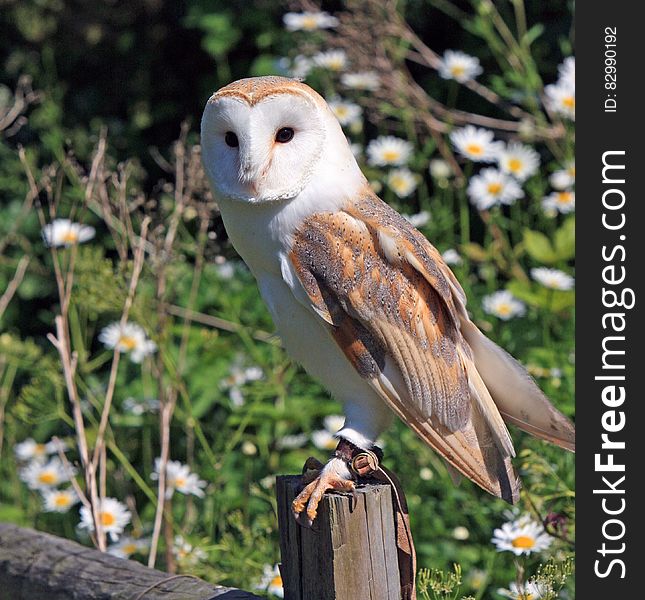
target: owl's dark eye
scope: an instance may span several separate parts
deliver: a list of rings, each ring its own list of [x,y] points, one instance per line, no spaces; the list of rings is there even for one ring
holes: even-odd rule
[[[286,143],[292,140],[294,136],[294,132],[293,128],[285,127],[278,130],[276,134],[275,141],[281,143]]]
[[[239,141],[237,135],[233,132],[231,131],[227,131],[225,135],[225,143],[230,147],[238,147],[239,145]]]

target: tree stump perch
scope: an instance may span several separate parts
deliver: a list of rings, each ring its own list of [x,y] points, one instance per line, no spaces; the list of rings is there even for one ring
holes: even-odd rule
[[[66,539],[5,523],[0,523],[0,599],[23,600],[201,600],[260,600],[259,596],[240,590],[213,585],[192,576],[173,576],[144,566],[137,562],[118,558],[81,545]]]
[[[291,513],[291,503],[297,494],[300,476],[281,476],[277,478],[278,519],[280,532],[281,568],[286,600],[401,600],[401,592],[391,487],[383,484],[371,484],[357,487],[355,499],[350,494],[326,493],[319,506],[318,515],[311,529],[300,527]]]

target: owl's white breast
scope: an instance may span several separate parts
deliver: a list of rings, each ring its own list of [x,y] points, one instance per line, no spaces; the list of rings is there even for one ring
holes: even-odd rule
[[[225,199],[220,202],[220,208],[227,232],[235,248],[256,277],[261,294],[271,313],[278,332],[288,353],[312,375],[321,381],[334,397],[344,404],[347,421],[342,435],[359,445],[367,446],[391,423],[392,413],[365,380],[359,375],[332,338],[323,321],[309,307],[298,282],[293,279],[286,264],[294,232],[307,217],[318,212],[334,212],[351,202],[366,182],[354,160],[339,162],[340,156],[333,156],[326,162],[322,161],[304,190],[293,199],[285,202],[249,203]]]

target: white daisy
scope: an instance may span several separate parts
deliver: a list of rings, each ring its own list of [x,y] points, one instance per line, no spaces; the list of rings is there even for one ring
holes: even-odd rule
[[[47,455],[52,453],[48,451],[47,444],[34,442],[36,441],[32,438],[28,438],[14,446],[14,452],[18,460],[24,462],[34,460],[46,460]]]
[[[260,582],[256,587],[257,590],[262,590],[267,592],[270,594],[279,598],[284,598],[283,582],[278,565],[273,566],[269,565],[265,565],[263,572],[263,576]]]
[[[331,110],[342,126],[346,126],[360,120],[362,115],[362,108],[357,104],[336,97],[328,101],[328,105]]]
[[[544,527],[541,524],[526,517],[522,517],[514,521],[505,523],[501,527],[494,530],[494,536],[491,541],[496,547],[498,551],[511,551],[516,555],[529,554],[542,551],[548,548],[552,542],[553,538],[544,531]]]
[[[279,449],[292,449],[299,448],[305,445],[308,439],[307,434],[302,433],[298,434],[287,435],[283,436],[276,441],[276,447]]]
[[[469,539],[470,534],[469,530],[463,526],[458,526],[453,529],[452,535],[454,539],[462,541]]]
[[[128,397],[123,401],[122,408],[126,411],[138,416],[142,415],[147,412],[152,412],[150,413],[158,412],[160,408],[160,403],[158,399],[152,398],[146,398],[139,400],[132,397]]]
[[[418,228],[422,227],[428,224],[431,219],[431,214],[427,211],[423,210],[418,213],[411,215],[403,214],[404,217],[413,227]]]
[[[235,264],[231,261],[227,261],[224,257],[217,257],[216,261],[216,270],[219,277],[224,280],[231,280],[235,276],[236,268]],[[219,261],[217,259],[224,259]]]
[[[341,415],[330,415],[323,418],[323,423],[326,430],[333,434],[334,434],[340,430],[344,427],[345,420],[345,416]]]
[[[341,77],[341,84],[348,88],[353,89],[370,91],[374,91],[379,88],[381,84],[379,75],[373,71],[364,71],[366,72],[344,73]]]
[[[79,501],[78,495],[73,488],[61,490],[45,488],[40,489],[43,500],[44,510],[46,512],[54,512],[65,513],[74,505]]]
[[[390,171],[387,176],[387,185],[398,197],[403,198],[408,196],[413,193],[417,186],[417,182],[413,173],[408,168],[401,168]]]
[[[370,187],[375,194],[379,194],[381,191],[383,187],[380,181],[376,180],[371,180],[368,182]]]
[[[48,454],[57,454],[60,452],[66,452],[69,448],[66,442],[58,438],[56,439],[52,439],[46,443],[45,447]]]
[[[241,450],[244,455],[248,456],[252,456],[256,455],[258,450],[256,445],[249,440],[245,440],[241,446]]]
[[[555,113],[568,119],[575,120],[575,88],[565,82],[559,81],[558,83],[545,86],[545,101],[548,109]]]
[[[355,143],[350,143],[350,148],[353,155],[357,160],[361,158],[363,153],[363,148],[361,144]]]
[[[483,297],[482,303],[484,311],[497,317],[503,320],[508,320],[514,317],[520,316],[524,314],[526,309],[524,303],[518,300],[508,291],[502,290]]]
[[[493,162],[497,157],[498,153],[502,146],[501,142],[494,141],[494,135],[492,131],[481,128],[477,128],[471,125],[467,125],[466,127],[454,130],[450,135],[450,139],[457,152],[469,159],[476,162]]]
[[[115,322],[102,329],[98,339],[108,348],[116,348],[123,353],[130,353],[130,358],[132,362],[139,363],[147,356],[155,352],[157,348],[156,344],[151,340],[147,339],[144,329],[135,323],[126,323],[122,330],[119,322]]]
[[[42,236],[47,246],[53,246],[58,247],[63,246],[67,247],[87,241],[95,237],[95,230],[93,227],[73,222],[65,218],[52,220],[52,223],[45,225],[42,230]]]
[[[329,50],[317,53],[312,58],[313,64],[317,67],[337,72],[342,71],[346,68],[348,63],[345,51],[336,49],[337,50]]]
[[[193,566],[200,562],[205,561],[208,555],[203,549],[194,546],[190,543],[181,535],[176,535],[174,541],[172,551],[174,556],[178,562],[185,566]]]
[[[501,588],[497,590],[497,594],[513,600],[537,600],[544,597],[547,592],[546,586],[542,583],[529,581],[523,584],[518,584],[515,582],[511,582],[508,589]]]
[[[189,467],[178,461],[167,461],[166,470],[166,498],[170,498],[175,490],[183,494],[192,494],[201,497],[205,496],[203,488],[207,485],[206,481],[199,479],[198,475],[191,472]],[[161,459],[156,457],[154,471],[151,475],[151,479],[158,480],[161,466]]]
[[[150,540],[146,538],[135,538],[127,536],[121,538],[118,542],[109,546],[107,550],[107,553],[120,558],[127,559],[134,554],[144,554],[148,552],[150,544]]]
[[[475,590],[478,590],[485,585],[488,581],[488,574],[485,570],[479,569],[470,569],[468,573],[465,578],[465,583]]]
[[[30,489],[50,489],[68,481],[76,474],[76,470],[72,466],[66,467],[58,457],[52,457],[46,464],[39,461],[33,461],[20,470],[20,478],[27,484]]]
[[[559,76],[559,81],[575,89],[575,57],[566,57],[563,63],[558,66]]]
[[[413,145],[409,142],[403,139],[392,136],[380,136],[370,142],[367,148],[368,163],[373,166],[389,166],[387,165],[400,166],[406,164],[413,152]]]
[[[537,172],[540,164],[539,154],[531,147],[515,142],[511,142],[505,147],[501,148],[497,159],[499,167],[502,171],[511,175],[520,181],[524,181],[533,175]]]
[[[542,199],[542,206],[547,211],[556,211],[564,214],[572,212],[575,210],[575,192],[563,190],[564,191],[557,191],[553,192]]]
[[[299,79],[304,79],[308,76],[311,71],[313,67],[313,61],[309,58],[302,55],[297,55],[293,60],[288,68],[288,72],[291,77]]]
[[[445,79],[453,79],[461,83],[474,79],[478,75],[482,73],[482,69],[478,58],[466,54],[460,51],[445,50],[439,69],[440,76]]]
[[[556,290],[570,290],[574,287],[575,279],[561,270],[543,267],[531,269],[530,274],[533,279],[545,287]]]
[[[445,160],[441,159],[432,159],[429,164],[429,171],[431,176],[436,179],[449,179],[452,175],[452,170],[449,164]]]
[[[443,252],[442,255],[443,260],[449,265],[459,265],[463,263],[463,259],[455,249],[450,248]]]
[[[126,505],[113,498],[103,498],[99,505],[98,514],[104,532],[109,534],[111,540],[116,541],[123,532],[126,525],[130,522],[131,514]],[[80,510],[81,521],[78,527],[93,532],[95,528],[91,509],[86,506],[82,506]]]
[[[338,444],[338,440],[334,437],[333,433],[329,432],[327,429],[314,431],[311,435],[313,444],[318,448],[324,450],[334,450]]]
[[[559,190],[565,190],[575,185],[575,162],[571,161],[566,164],[564,169],[556,171],[550,175],[549,182],[554,189]]]
[[[295,31],[299,30],[308,31],[313,31],[319,29],[326,29],[338,26],[338,19],[325,12],[304,11],[300,13],[289,12],[283,15],[283,22],[287,31]]]
[[[422,480],[427,481],[432,480],[434,476],[434,474],[432,470],[428,467],[422,467],[419,472],[419,476]]]
[[[503,204],[509,205],[514,203],[514,201],[524,196],[524,192],[514,179],[497,169],[493,168],[485,168],[480,171],[479,174],[471,178],[467,189],[467,193],[472,203],[480,210],[486,210],[496,205]]]
[[[264,376],[263,370],[258,366],[251,366],[244,369],[243,375],[244,373],[245,382],[256,381],[261,380]]]

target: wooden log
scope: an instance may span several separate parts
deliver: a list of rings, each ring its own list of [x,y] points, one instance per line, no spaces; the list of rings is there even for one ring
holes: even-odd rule
[[[391,489],[388,485],[373,484],[357,487],[355,499],[350,494],[326,493],[319,506],[318,515],[311,529],[301,527],[295,520],[291,512],[291,503],[299,490],[300,476],[279,476],[277,480],[278,517],[280,534],[281,568],[286,600],[401,600],[401,593]]]
[[[0,598],[15,600],[68,600],[72,599],[95,600],[223,600],[252,600],[260,597],[241,590],[213,585],[192,576],[171,576],[158,570],[150,569],[137,562],[118,558],[55,536],[5,523],[0,523]]]

